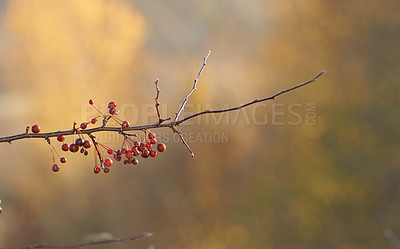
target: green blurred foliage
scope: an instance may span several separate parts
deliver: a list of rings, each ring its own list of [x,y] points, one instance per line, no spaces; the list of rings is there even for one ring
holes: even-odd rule
[[[399,64],[400,22],[398,1],[262,1],[176,1],[71,1],[61,4],[57,1],[41,1],[7,1],[1,7],[0,69],[1,137],[22,132],[28,124],[39,123],[45,131],[71,128],[73,120],[84,121],[88,99],[93,97],[100,106],[114,99],[119,106],[134,106],[138,109],[126,109],[121,115],[136,124],[155,122],[153,80],[159,78],[163,116],[173,116],[201,66],[201,60],[209,48],[212,52],[197,90],[191,97],[184,115],[211,108],[230,107],[263,97],[308,80],[324,69],[329,71],[314,84],[279,97],[274,101],[220,116],[203,116],[181,127],[196,155],[194,160],[176,137],[168,129],[156,131],[169,148],[155,159],[142,160],[136,169],[116,164],[108,175],[92,173],[93,158],[67,154],[69,163],[56,174],[51,172],[51,153],[45,141],[27,140],[0,145],[1,164],[0,189],[3,211],[0,217],[0,245],[7,246],[41,243],[77,243],[92,233],[105,232],[117,237],[126,237],[145,232],[153,233],[154,237],[117,246],[182,248],[391,248],[382,233],[388,227],[400,236],[399,207],[399,128]],[[116,147],[122,141],[113,135],[101,135],[101,140]]]

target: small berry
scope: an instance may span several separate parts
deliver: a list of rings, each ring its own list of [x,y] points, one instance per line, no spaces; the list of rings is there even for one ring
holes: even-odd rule
[[[89,101],[90,106],[91,105],[95,104],[94,103],[94,102],[91,98]]]
[[[85,151],[84,147],[83,149],[82,147],[80,150],[80,153],[84,153]]]
[[[128,158],[127,160],[126,158],[124,161],[124,164],[128,164],[129,162]]]
[[[117,150],[116,153],[118,155],[122,155],[122,154],[121,150]]]
[[[64,157],[61,157],[60,160],[61,163],[66,163],[67,161],[68,160]]]
[[[138,147],[137,149],[136,147],[132,149],[133,154],[134,156],[138,156],[139,154],[139,152]]]
[[[110,169],[106,167],[106,168],[103,169],[104,173],[109,173]]]
[[[152,145],[151,142],[148,141],[148,143],[147,141],[145,145],[147,149],[151,149]]]
[[[69,149],[70,151],[75,153],[76,152],[79,150],[79,146],[77,144],[73,143],[71,145],[70,143]]]
[[[128,127],[130,126],[130,125],[129,121],[125,120],[126,121],[123,121],[121,125],[123,126],[121,127],[125,127],[123,128]]]
[[[53,172],[57,172],[61,169],[60,168],[57,164],[53,164],[52,166],[52,170]]]
[[[156,144],[157,142],[158,141],[154,138],[150,139],[150,141],[151,144]]]
[[[140,142],[136,141],[135,140],[134,145],[135,147],[139,147],[140,146]]]
[[[138,159],[133,158],[132,164],[137,165],[139,163]]]
[[[32,132],[35,133],[39,133],[40,131],[40,126],[39,126],[35,124],[36,125],[32,126]]]
[[[149,132],[148,134],[148,138],[151,139],[155,138],[155,133],[153,132]]]
[[[2,213],[2,207],[0,207],[0,213]]]
[[[140,143],[140,146],[138,147],[139,151],[142,151],[146,149],[146,147],[144,143]]]
[[[113,100],[112,102],[109,102],[108,107],[109,108],[116,108],[116,104]]]
[[[91,143],[90,140],[85,140],[83,144],[83,147],[87,149],[91,147]]]
[[[87,127],[87,123],[83,122],[85,123],[81,123],[80,128],[82,129],[86,129]]]
[[[107,152],[109,154],[113,154],[113,150],[112,149],[108,149]]]
[[[124,148],[122,148],[120,152],[123,154],[126,154],[127,150]]]
[[[151,158],[152,157],[156,157],[157,153],[155,150],[151,150],[150,153]]]
[[[102,169],[98,166],[95,166],[94,169],[93,169],[95,174],[98,174],[101,170]]]
[[[116,161],[121,161],[122,159],[123,158],[119,155],[116,155],[115,153],[114,158]]]
[[[113,162],[110,158],[106,158],[104,161],[104,165],[108,167],[110,167],[113,163]]]
[[[109,108],[109,112],[112,116],[113,115],[116,113],[116,108],[112,107],[113,108]]]
[[[77,138],[75,142],[75,144],[79,145],[77,146],[82,146],[84,142],[85,141],[81,138]]]
[[[57,139],[59,142],[63,142],[65,140],[65,136],[61,135],[57,137]]]
[[[65,143],[61,146],[61,149],[64,151],[68,151],[69,149],[69,145]]]
[[[125,154],[127,158],[131,158],[135,155],[134,154],[132,150],[128,150],[128,152],[127,150]]]
[[[92,124],[94,124],[98,121],[97,120],[96,118],[92,118],[91,121]]]
[[[159,143],[157,146],[157,150],[160,152],[162,152],[166,150],[166,145],[162,143]]]
[[[147,158],[149,155],[149,151],[146,149],[142,151],[141,155],[143,158]]]
[[[85,149],[84,155],[87,156],[88,155],[88,151],[86,150]]]

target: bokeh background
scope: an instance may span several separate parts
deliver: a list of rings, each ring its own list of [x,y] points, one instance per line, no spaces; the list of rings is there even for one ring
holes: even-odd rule
[[[168,129],[156,131],[159,139],[167,143],[167,151],[152,159],[143,159],[137,167],[114,164],[109,174],[93,175],[93,151],[88,157],[66,154],[68,161],[57,174],[51,171],[52,160],[48,143],[37,139],[15,141],[11,144],[0,144],[0,196],[3,212],[0,216],[0,246],[8,247],[40,243],[79,243],[91,238],[127,237],[149,231],[155,236],[138,241],[116,244],[113,248],[203,248],[212,249],[235,248],[392,248],[382,231],[387,228],[400,236],[400,145],[399,141],[400,53],[400,2],[395,0],[307,1],[233,0],[229,1],[79,0],[64,1],[48,0],[0,1],[0,136],[22,133],[27,125],[39,124],[44,132],[70,129],[74,120],[81,122],[90,119],[93,112],[86,104],[91,97],[101,109],[113,99],[121,109],[121,116],[136,125],[155,122],[154,101],[154,79],[160,79],[162,111],[165,117],[173,116],[184,96],[190,90],[207,50],[212,51],[206,68],[183,116],[206,109],[239,105],[257,98],[267,97],[281,90],[310,79],[324,69],[329,71],[315,83],[282,96],[275,100],[234,113],[199,118],[181,127],[196,155],[194,159]],[[99,134],[100,139],[109,146],[118,147],[122,140],[114,134]]]

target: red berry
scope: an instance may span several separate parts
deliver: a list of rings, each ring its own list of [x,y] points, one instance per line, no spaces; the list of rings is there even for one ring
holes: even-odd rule
[[[166,150],[166,145],[162,143],[159,143],[157,146],[157,150],[160,152],[162,152]]]
[[[92,118],[91,121],[92,124],[94,124],[98,121],[97,120],[96,118]]]
[[[113,100],[112,102],[109,102],[108,107],[109,108],[116,108],[116,104]]]
[[[122,154],[121,150],[117,150],[116,153],[118,155],[122,155]]]
[[[130,125],[129,121],[125,120],[126,121],[123,121],[121,125],[123,126],[121,127],[125,127],[123,128],[128,127],[130,126]]]
[[[85,150],[84,153],[85,157],[86,156],[88,155],[88,151]]]
[[[132,164],[133,163],[135,165],[137,165],[139,163],[138,159],[133,158]]]
[[[145,145],[147,149],[151,149],[152,145],[151,142],[148,141],[148,143],[147,141]]]
[[[113,163],[113,162],[110,158],[106,158],[104,161],[104,165],[108,167],[110,167]]]
[[[156,157],[157,153],[155,150],[151,150],[150,153],[151,158],[152,157]]]
[[[57,172],[61,169],[60,168],[57,164],[53,164],[52,166],[52,170],[53,172]]]
[[[70,143],[69,150],[72,152],[77,152],[79,150],[79,146],[77,144],[73,143],[71,145]]]
[[[85,141],[81,138],[77,138],[75,142],[75,144],[79,145],[77,146],[82,146],[84,142]]]
[[[113,115],[116,113],[116,108],[112,107],[113,108],[109,108],[109,112],[112,116]]]
[[[134,156],[138,156],[139,154],[139,152],[138,147],[137,149],[136,147],[132,149],[133,154]]]
[[[106,167],[106,168],[103,169],[104,173],[109,173],[110,169]]]
[[[0,213],[2,213],[2,207],[0,207]]]
[[[148,134],[148,138],[151,139],[155,138],[155,133],[153,132],[149,132]]]
[[[85,140],[83,144],[83,147],[86,148],[86,149],[91,147],[91,142],[89,140]]]
[[[39,133],[40,131],[40,126],[36,125],[32,126],[32,132],[35,133]]]
[[[123,158],[119,155],[115,154],[114,157],[115,160],[117,161],[121,161],[122,159]]]
[[[101,170],[102,169],[98,166],[95,166],[94,169],[93,169],[95,174],[98,174]]]
[[[57,139],[59,142],[63,142],[65,140],[65,136],[61,135],[57,137]]]
[[[122,148],[120,152],[122,153],[120,154],[126,154],[127,150],[124,148]]]
[[[135,141],[134,144],[135,147],[139,147],[140,145],[141,144],[137,141]]]
[[[89,101],[90,106],[91,105],[95,104],[94,103],[94,102],[91,98]]]
[[[61,146],[61,147],[63,151],[68,151],[69,149],[69,145],[65,143]]]
[[[107,152],[109,154],[113,154],[113,150],[112,149],[108,149]]]
[[[149,155],[149,151],[146,149],[142,151],[141,155],[143,158],[147,158]]]
[[[127,150],[125,154],[127,158],[131,158],[135,155],[134,154],[132,150],[128,150],[128,152]]]
[[[81,123],[80,128],[82,129],[86,129],[87,127],[87,123],[83,122],[85,123]]]
[[[61,163],[66,163],[67,161],[68,160],[64,157],[61,157],[60,160]]]
[[[156,144],[157,142],[158,141],[154,138],[150,139],[150,141],[151,144]]]

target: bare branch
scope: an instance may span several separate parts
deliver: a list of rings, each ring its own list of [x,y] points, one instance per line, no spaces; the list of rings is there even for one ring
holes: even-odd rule
[[[176,121],[176,125],[184,122],[195,117],[206,114],[218,113],[222,113],[227,112],[238,110],[245,107],[258,103],[274,99],[280,95],[304,86],[313,82],[317,80],[322,74],[326,73],[325,69],[324,71],[322,71],[316,76],[312,79],[304,83],[302,83],[294,87],[284,90],[281,91],[269,97],[268,97],[261,99],[256,99],[252,101],[242,105],[235,107],[225,109],[215,110],[205,110],[205,111],[194,114],[180,120]]]
[[[231,108],[218,110],[208,110],[194,114],[192,115],[177,121],[176,120],[166,123],[159,124],[159,121],[153,124],[136,126],[128,127],[109,127],[103,126],[90,129],[80,129],[81,134],[89,134],[99,132],[116,132],[120,133],[122,131],[126,132],[127,131],[142,130],[158,128],[172,128],[190,119],[197,117],[201,115],[217,113],[221,113],[233,111],[258,103],[265,101],[274,99],[280,95],[281,95],[307,85],[315,81],[327,71],[322,71],[312,79],[306,82],[285,90],[283,90],[269,97],[254,100],[243,105]],[[72,135],[76,132],[75,123],[73,129],[69,130],[53,132],[45,133],[26,133],[26,132],[16,135],[4,137],[0,137],[0,143],[6,142],[10,143],[15,140],[30,138],[41,138],[45,139],[62,135]],[[185,98],[187,102],[187,99],[190,94],[188,94]],[[182,110],[185,103],[185,100],[181,108]],[[185,146],[189,147],[186,142],[184,142]],[[204,60],[205,61],[209,53],[208,53]],[[205,64],[203,64],[203,68]],[[200,75],[202,69],[199,74]],[[191,150],[189,150],[192,154]]]
[[[186,95],[182,104],[178,111],[177,111],[175,116],[174,121],[177,121],[187,102],[189,97],[196,89],[197,83],[206,65],[206,61],[209,56],[211,52],[210,50],[209,50],[206,55],[203,59],[203,63],[201,68],[198,74],[196,79],[194,81],[193,87],[190,92]]]
[[[178,135],[182,141],[183,143],[191,154],[192,158],[194,158],[194,154],[190,147],[182,135],[182,133],[178,130],[176,126],[173,126],[171,127],[174,132],[174,133],[178,134]]]
[[[105,244],[117,243],[127,241],[132,241],[151,236],[153,235],[150,233],[144,233],[139,235],[127,238],[120,238],[105,240],[96,241],[92,241],[84,243],[71,245],[60,245],[42,244],[32,245],[19,247],[9,248],[0,248],[1,249],[29,249],[50,248],[68,248],[75,249],[94,245]]]
[[[159,107],[160,103],[158,101],[159,96],[160,92],[160,87],[159,89],[158,84],[159,80],[157,78],[154,83],[155,83],[156,91],[155,103],[155,107],[157,112],[158,118],[159,120],[157,124],[159,125],[165,121],[170,120],[170,118],[164,119],[161,118],[161,113],[160,115]]]

